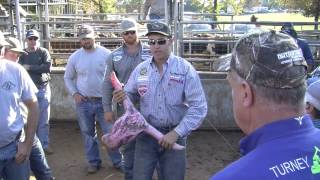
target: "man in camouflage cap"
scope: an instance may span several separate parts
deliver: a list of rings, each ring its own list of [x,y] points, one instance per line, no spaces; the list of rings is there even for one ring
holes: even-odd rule
[[[249,34],[243,37],[237,42],[233,50],[229,72],[227,78],[232,89],[233,109],[235,120],[239,127],[247,135],[240,141],[240,151],[244,156],[224,169],[211,178],[214,180],[235,179],[239,180],[266,179],[270,180],[281,179],[285,180],[316,179],[320,179],[320,160],[318,155],[320,146],[320,131],[315,128],[309,115],[305,114],[305,108],[304,97],[306,90],[305,78],[307,73],[307,66],[301,50],[294,39],[285,34],[270,30]]]

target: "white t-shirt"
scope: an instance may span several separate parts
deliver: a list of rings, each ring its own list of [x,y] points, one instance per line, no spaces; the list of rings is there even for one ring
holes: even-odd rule
[[[6,60],[0,60],[0,148],[14,141],[19,132],[21,131],[24,126],[23,118],[21,113],[21,109],[20,102],[36,98],[37,89],[27,72],[22,66],[17,63]]]

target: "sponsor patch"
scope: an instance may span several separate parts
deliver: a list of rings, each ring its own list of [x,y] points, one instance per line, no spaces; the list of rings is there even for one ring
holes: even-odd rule
[[[140,96],[144,96],[148,89],[146,84],[141,84],[143,85],[138,85],[138,92]]]
[[[118,61],[122,59],[122,56],[114,56],[113,59],[113,61],[117,62]]]
[[[304,60],[302,50],[300,49],[296,49],[298,50],[294,50],[281,53],[277,54],[278,59],[281,61],[281,64],[294,63],[292,62],[298,61],[302,61]]]
[[[171,75],[170,74],[169,81],[169,85],[170,83],[170,82],[174,82],[178,83],[183,84],[184,82],[182,78],[182,77]]]
[[[145,76],[147,73],[147,68],[145,67],[143,68],[141,68],[140,73],[141,76]]]

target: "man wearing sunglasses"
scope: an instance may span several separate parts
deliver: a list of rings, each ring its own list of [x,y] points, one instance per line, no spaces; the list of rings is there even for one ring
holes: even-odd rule
[[[205,96],[198,73],[191,64],[184,59],[173,55],[171,51],[173,40],[168,25],[160,22],[154,22],[147,25],[148,33],[147,31],[148,42],[153,58],[143,62],[136,67],[132,73],[123,91],[118,91],[114,94],[114,98],[117,102],[121,102],[127,95],[132,101],[139,100],[140,104],[140,111],[146,120],[157,129],[164,134],[164,137],[159,141],[144,133],[139,134],[136,140],[136,144],[134,166],[134,180],[148,180],[152,179],[153,172],[158,162],[162,178],[166,180],[183,180],[185,175],[186,157],[186,149],[182,150],[173,150],[172,147],[175,142],[186,147],[186,140],[191,131],[197,129],[201,124],[207,112],[207,104]]]
[[[95,43],[95,36],[93,27],[89,25],[81,25],[78,30],[78,37],[80,41],[81,48],[76,51],[69,57],[64,76],[65,85],[75,101],[78,118],[78,121],[83,139],[85,144],[85,152],[88,163],[87,172],[90,174],[96,173],[101,167],[102,162],[100,157],[99,150],[98,138],[96,130],[96,122],[98,122],[104,135],[112,129],[112,122],[104,122],[104,115],[102,101],[102,84],[107,60],[111,51]],[[122,157],[118,150],[108,150],[108,154],[115,168],[121,168],[122,164]]]
[[[39,121],[37,130],[37,134],[44,150],[48,154],[54,153],[49,145],[49,129],[50,107],[51,91],[50,87],[49,82],[51,78],[50,76],[52,61],[48,50],[42,47],[39,47],[39,43],[38,40],[40,36],[36,30],[31,29],[27,31],[26,35],[26,39],[27,49],[23,49],[28,53],[21,54],[19,62],[28,72],[39,91],[38,91],[37,95],[40,111]]]
[[[123,42],[122,46],[112,52],[108,59],[103,84],[103,88],[102,92],[103,96],[103,101],[105,120],[108,122],[113,122],[115,118],[114,114],[112,110],[112,93],[114,89],[112,85],[109,77],[111,72],[114,71],[117,75],[118,79],[124,84],[126,84],[131,73],[136,66],[143,61],[151,58],[151,53],[149,47],[146,45],[142,44],[138,37],[138,29],[136,21],[132,19],[123,19],[120,25],[122,40],[123,38]],[[124,167],[125,177],[126,180],[131,180],[132,178],[135,145],[135,141],[133,141],[128,144],[123,146]],[[122,106],[117,105],[114,109],[116,112],[116,117],[120,117],[124,112]]]

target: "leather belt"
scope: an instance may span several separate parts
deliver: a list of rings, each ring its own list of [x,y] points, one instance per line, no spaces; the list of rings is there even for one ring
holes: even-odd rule
[[[85,99],[88,100],[95,101],[102,100],[102,97],[96,97],[86,96]]]

